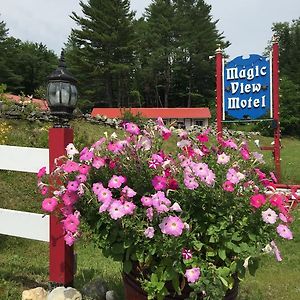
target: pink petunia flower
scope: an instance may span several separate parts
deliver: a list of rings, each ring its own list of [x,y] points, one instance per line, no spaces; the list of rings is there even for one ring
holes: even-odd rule
[[[72,246],[74,244],[75,240],[76,240],[74,236],[71,232],[67,232],[64,237],[64,240],[68,246]]]
[[[131,123],[127,123],[125,126],[125,130],[130,133],[134,135],[138,135],[140,134],[140,130],[138,126],[136,124],[129,122]]]
[[[173,190],[177,190],[179,187],[179,185],[176,179],[172,178],[171,177],[168,181],[167,185],[167,189]]]
[[[52,197],[53,198],[45,198],[42,203],[42,209],[47,212],[53,212],[57,206],[58,204],[58,202],[56,198]]]
[[[189,268],[191,269],[187,269],[185,273],[185,277],[186,277],[188,282],[191,283],[195,283],[199,279],[201,274],[200,269],[201,268]]]
[[[282,237],[289,240],[293,239],[293,235],[291,231],[286,225],[285,225],[282,224],[278,225],[276,229],[278,234]]]
[[[62,195],[62,199],[65,205],[70,206],[68,205],[72,205],[78,200],[78,196],[75,192],[67,191]]]
[[[258,194],[251,196],[250,201],[251,206],[256,207],[254,208],[258,208],[260,207],[266,203],[266,199],[264,195],[262,194]]]
[[[92,149],[93,147],[96,151],[101,149],[101,145],[106,141],[106,138],[103,137],[101,138],[92,145]]]
[[[83,161],[91,161],[93,159],[94,155],[93,151],[88,149],[85,146],[84,150],[81,151],[80,156],[80,160]]]
[[[111,202],[112,201],[107,201],[103,203],[99,208],[99,213],[102,213],[108,210],[110,206]]]
[[[243,146],[240,150],[240,152],[244,160],[249,160],[250,158],[250,153],[247,147],[245,146]]]
[[[165,190],[167,186],[167,179],[165,177],[161,176],[155,176],[152,180],[152,184],[155,190],[159,191],[160,190]]]
[[[99,195],[98,194],[104,187],[102,183],[100,182],[96,182],[98,183],[93,183],[92,190],[93,191],[95,195]]]
[[[120,200],[116,200],[114,201],[113,201],[108,210],[110,215],[112,219],[116,220],[122,218],[125,214],[124,208],[122,202]]]
[[[134,197],[137,193],[132,189],[127,186],[126,186],[122,189],[122,193],[126,195],[126,197],[130,198]]]
[[[151,197],[143,196],[141,199],[141,203],[142,201],[143,206],[150,207],[152,206],[152,199]]]
[[[46,167],[41,167],[43,168],[40,168],[37,174],[37,176],[39,179],[45,175],[46,173]]]
[[[182,255],[185,260],[188,260],[192,258],[193,257],[192,252],[191,250],[187,249],[184,248],[182,251]]]
[[[167,140],[171,137],[172,133],[170,129],[169,131],[169,129],[165,127],[161,127],[161,133],[164,140]]]
[[[275,194],[271,196],[269,200],[271,205],[275,207],[279,207],[284,205],[285,196],[281,194]]]
[[[71,160],[68,160],[62,167],[63,171],[67,173],[77,172],[79,169],[79,164]]]
[[[73,233],[77,231],[80,223],[79,219],[79,215],[74,213],[67,216],[65,220],[63,221],[63,225],[65,230]]]
[[[136,206],[133,202],[127,201],[125,201],[123,205],[124,213],[124,214],[129,215],[133,215],[134,211],[136,207]]]
[[[235,169],[231,168],[230,168],[227,173],[226,175],[226,179],[231,182],[231,183],[236,184],[240,181],[238,177],[237,172]]]
[[[219,164],[227,164],[229,162],[230,158],[230,156],[225,154],[224,152],[220,154],[217,154],[218,157],[217,162]]]
[[[201,143],[205,143],[209,141],[208,135],[206,134],[200,134],[196,137]]]
[[[109,201],[113,200],[112,199],[112,193],[109,189],[102,187],[104,188],[102,188],[97,191],[98,201],[103,202],[103,203]]]
[[[192,164],[192,169],[196,176],[202,177],[206,177],[208,175],[209,169],[208,165],[205,163],[195,163],[197,164]]]
[[[91,167],[87,165],[83,164],[81,165],[80,165],[78,170],[80,174],[82,174],[87,175],[89,172]]]
[[[105,166],[106,162],[105,163],[105,158],[100,157],[96,156],[95,156],[93,160],[92,165],[94,168],[99,169],[104,166]]]
[[[279,213],[279,217],[282,222],[287,223],[288,222],[288,218],[282,213]]]
[[[113,175],[111,179],[109,180],[108,185],[109,188],[120,188],[123,183],[125,183],[126,179],[125,177],[121,176]]]
[[[176,216],[167,216],[169,217],[165,217],[159,225],[160,228],[163,234],[165,234],[175,236],[179,236],[181,235],[184,228],[184,224],[180,218]]]
[[[198,188],[199,185],[195,178],[191,176],[185,176],[184,179],[184,183],[187,188],[191,190],[193,190],[197,188]]]
[[[222,189],[228,192],[233,192],[234,190],[234,185],[228,180],[224,182],[222,186],[224,188]]]
[[[76,180],[80,183],[82,183],[86,182],[87,178],[87,176],[83,174],[80,174],[76,176]]]
[[[71,214],[73,214],[74,210],[73,206],[69,205],[70,206],[66,205],[61,208],[60,209],[60,210],[62,213],[64,217],[66,217]]]
[[[71,192],[76,192],[78,189],[79,183],[76,181],[69,181],[67,185],[67,190]]]
[[[154,214],[153,213],[153,209],[154,208],[150,207],[146,210],[146,215],[149,221],[152,221],[153,219]]]
[[[266,223],[273,224],[275,223],[277,219],[277,215],[275,211],[269,208],[267,210],[262,212],[262,217],[264,222]]]
[[[40,192],[42,196],[43,194],[43,196],[47,194],[49,190],[49,189],[46,185],[42,185],[44,186],[40,187]]]
[[[279,250],[277,246],[274,241],[270,241],[272,242],[270,243],[273,251],[274,251],[275,256],[278,262],[282,261],[281,255]]]
[[[146,237],[151,239],[152,237],[153,239],[154,233],[155,231],[153,227],[148,227],[144,232],[144,234]]]
[[[270,172],[270,175],[274,183],[277,183],[278,181],[274,173],[272,172]]]

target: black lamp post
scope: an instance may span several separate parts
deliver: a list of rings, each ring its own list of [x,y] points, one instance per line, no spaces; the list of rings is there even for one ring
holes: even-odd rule
[[[62,127],[66,126],[67,122],[71,118],[72,114],[77,102],[77,89],[75,85],[77,81],[66,69],[66,65],[64,57],[64,51],[62,50],[58,68],[54,71],[48,76],[47,96],[47,100],[49,108],[50,108],[51,114],[58,117],[59,123],[54,125],[56,127]]]

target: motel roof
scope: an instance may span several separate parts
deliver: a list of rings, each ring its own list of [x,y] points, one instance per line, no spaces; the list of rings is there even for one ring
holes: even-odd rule
[[[24,103],[25,105],[31,103],[33,103],[37,105],[39,109],[43,110],[44,111],[48,110],[48,108],[47,101],[42,99],[38,99],[29,97],[24,97]],[[22,101],[21,96],[14,95],[10,94],[5,94],[5,97],[9,100],[13,101],[17,103],[22,103]]]
[[[156,118],[160,117],[164,119],[182,119],[186,118],[201,119],[211,118],[211,114],[209,108],[205,107],[206,108],[132,108],[128,109],[122,108],[94,108],[91,114],[94,118],[97,115],[101,115],[105,116],[109,118],[118,118],[122,116],[124,112],[128,110],[134,115],[140,114],[142,117],[151,118]]]

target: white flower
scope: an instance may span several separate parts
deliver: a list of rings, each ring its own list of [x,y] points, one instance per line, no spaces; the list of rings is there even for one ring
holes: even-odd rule
[[[243,265],[245,269],[246,268],[247,268],[249,264],[249,259],[252,257],[250,256],[246,258]]]
[[[117,135],[114,131],[111,135],[111,139],[116,139],[117,137]]]
[[[182,212],[182,210],[180,206],[176,201],[170,208],[170,210],[178,212]]]
[[[67,152],[67,156],[70,158],[73,158],[74,155],[79,153],[79,151],[75,148],[74,144],[70,143],[71,144],[68,144],[66,148],[65,148]]]
[[[277,215],[275,211],[269,208],[267,210],[262,212],[262,217],[265,223],[273,224],[275,223],[277,219]]]

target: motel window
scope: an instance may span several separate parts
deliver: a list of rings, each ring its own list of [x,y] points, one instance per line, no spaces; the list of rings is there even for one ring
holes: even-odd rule
[[[177,124],[177,128],[184,129],[185,129],[185,123],[182,121],[177,121],[176,124]]]
[[[199,126],[203,126],[203,120],[195,120],[195,125]]]

